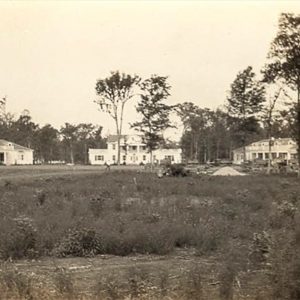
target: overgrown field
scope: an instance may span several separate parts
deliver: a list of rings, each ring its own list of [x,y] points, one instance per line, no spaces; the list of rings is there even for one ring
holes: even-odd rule
[[[300,299],[300,220],[299,216],[300,196],[300,186],[297,178],[273,176],[209,177],[157,178],[154,174],[131,171],[116,171],[99,174],[61,175],[22,180],[6,179],[0,182],[0,240],[1,272],[0,299],[73,299],[78,298],[107,299]],[[99,267],[86,271],[94,278],[86,280],[86,285],[81,286],[79,276],[70,272],[67,265],[63,268],[57,266],[45,269],[46,281],[42,282],[29,276],[30,264],[27,260],[25,269],[17,268],[15,261],[29,259],[36,267],[46,256],[49,261],[64,262],[79,257],[85,257]],[[97,265],[104,258],[110,257],[110,264]],[[143,257],[141,265],[133,259]]]

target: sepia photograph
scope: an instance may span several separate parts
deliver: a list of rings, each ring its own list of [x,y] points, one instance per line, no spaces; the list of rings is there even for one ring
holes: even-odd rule
[[[66,1],[2,0],[0,7],[0,300],[299,300],[300,294],[300,1],[253,0],[239,1],[204,0]]]

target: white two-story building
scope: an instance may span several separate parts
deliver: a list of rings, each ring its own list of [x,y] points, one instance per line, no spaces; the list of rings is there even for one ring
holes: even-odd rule
[[[120,163],[123,164],[136,164],[134,165],[150,163],[150,153],[149,153],[141,135],[122,135],[120,142]],[[112,164],[117,163],[118,151],[118,142],[117,135],[110,135],[107,139],[107,149],[89,149],[89,160],[90,164],[95,165],[104,165],[106,161]],[[153,151],[153,161],[159,163],[164,160],[168,160],[174,163],[181,163],[182,160],[181,155],[181,149],[158,149]]]
[[[268,160],[269,158],[269,139],[264,139],[250,144],[246,146],[246,156],[244,160],[244,153],[243,148],[238,148],[233,151],[233,163],[238,164],[242,163],[243,161]],[[271,139],[271,159],[273,160],[278,159],[288,161],[297,159],[297,146],[295,141],[290,138],[280,138],[276,139]]]

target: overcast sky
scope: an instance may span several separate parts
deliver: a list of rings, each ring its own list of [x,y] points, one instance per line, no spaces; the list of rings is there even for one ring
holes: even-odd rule
[[[300,3],[296,1],[259,1],[255,2],[237,1],[229,2],[219,1],[165,1],[105,2],[101,1],[87,2],[70,1],[66,2],[17,2],[0,2],[0,97],[7,95],[7,111],[18,114],[24,109],[28,109],[34,121],[42,125],[48,122],[57,128],[66,122],[74,123],[87,122],[104,125],[104,132],[114,133],[114,129],[108,116],[97,110],[95,90],[96,79],[107,77],[114,70],[147,77],[152,74],[167,75],[172,88],[169,102],[172,104],[191,100],[201,107],[215,108],[224,103],[229,88],[237,73],[251,64],[258,73],[264,64],[270,43],[276,34],[279,12],[291,12],[300,13]],[[126,123],[135,119],[133,104],[128,102],[125,118]]]

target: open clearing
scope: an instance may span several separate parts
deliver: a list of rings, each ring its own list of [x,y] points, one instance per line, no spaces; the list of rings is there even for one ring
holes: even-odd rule
[[[154,174],[124,168],[105,173],[103,167],[37,167],[2,168],[0,184],[0,253],[1,257],[0,278],[0,299],[210,299],[298,299],[300,271],[299,260],[300,226],[299,215],[300,189],[297,178],[277,176],[238,176],[234,177],[212,176],[165,177],[160,179]]]

